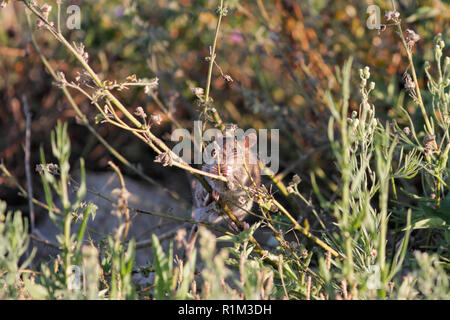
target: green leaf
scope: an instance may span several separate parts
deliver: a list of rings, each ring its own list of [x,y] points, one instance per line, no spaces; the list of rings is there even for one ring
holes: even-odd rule
[[[24,284],[29,293],[34,299],[43,300],[48,299],[49,295],[47,290],[44,286],[37,284],[31,282],[28,278],[24,278]]]
[[[154,252],[154,266],[156,271],[155,284],[155,295],[158,300],[164,299],[166,297],[166,293],[169,293],[171,290],[172,276],[173,275],[171,262],[172,258],[172,251],[173,250],[169,250],[169,257],[165,254],[157,236],[154,234],[152,234],[152,244]],[[172,244],[170,248],[172,249]]]
[[[178,288],[177,292],[175,296],[175,299],[181,300],[185,300],[189,290],[190,283],[191,283],[194,276],[196,261],[196,257],[197,253],[196,249],[194,249],[191,255],[189,260],[184,266],[182,276],[183,276],[182,281]]]
[[[441,202],[440,206],[437,210],[438,213],[443,214],[446,219],[448,223],[450,220],[450,197],[445,198],[447,199],[441,200]]]
[[[450,211],[446,211],[446,206],[449,204],[443,203],[442,203],[440,207],[441,208],[435,209],[434,208],[427,206],[421,206],[426,216],[431,217],[438,218],[444,220],[446,224],[450,225]]]
[[[445,228],[447,224],[446,223],[443,219],[437,217],[433,217],[431,218],[427,218],[416,221],[411,225],[412,229],[420,229],[437,228],[441,229]],[[406,229],[407,228],[403,229],[405,231]]]

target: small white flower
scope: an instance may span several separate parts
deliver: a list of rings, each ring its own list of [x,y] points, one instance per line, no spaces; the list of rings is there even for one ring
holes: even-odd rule
[[[204,89],[199,87],[194,87],[196,88],[191,88],[191,91],[194,95],[199,96],[204,94]]]

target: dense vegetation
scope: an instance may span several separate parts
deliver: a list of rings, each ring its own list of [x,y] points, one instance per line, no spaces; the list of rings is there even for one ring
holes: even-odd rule
[[[374,1],[380,10],[381,25],[376,29],[368,29],[368,4],[360,1],[241,1],[237,0],[75,1],[2,1],[0,28],[0,107],[0,172],[0,298],[19,299],[449,299],[450,235],[449,153],[450,149],[450,73],[448,4],[442,1]],[[198,247],[184,258],[174,254],[174,247],[186,246],[186,232],[180,230],[170,239],[147,234],[153,249],[153,261],[142,267],[133,263],[141,245],[128,234],[135,214],[147,214],[194,224],[190,216],[176,217],[167,212],[148,212],[128,206],[127,175],[164,190],[174,203],[190,203],[188,180],[181,176],[185,173],[205,184],[204,173],[172,153],[170,134],[176,127],[192,130],[195,119],[220,130],[232,122],[242,128],[280,128],[280,171],[266,172],[261,187],[250,190],[255,202],[251,213],[254,223],[246,230],[223,202],[220,209],[242,230],[234,234],[228,231],[217,237],[217,227],[201,224]],[[89,190],[84,177],[91,171],[111,171],[120,178],[121,186],[113,195],[100,195],[115,205],[110,219],[116,219],[118,227],[99,242],[91,241],[88,225],[95,218],[98,206],[84,198]],[[60,231],[54,244],[35,232],[35,215],[48,215]],[[41,263],[34,263],[34,240],[56,248],[58,254]],[[67,28],[74,11],[66,12],[68,5],[80,5],[82,18],[80,29]],[[186,192],[182,194],[171,188],[166,173],[177,172]],[[275,246],[259,243],[253,235],[263,228],[277,241]],[[136,276],[152,274],[147,285],[136,284]],[[232,242],[231,246],[218,250],[217,242]]]

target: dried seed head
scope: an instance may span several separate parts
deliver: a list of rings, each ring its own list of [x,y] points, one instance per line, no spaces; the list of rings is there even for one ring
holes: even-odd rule
[[[430,156],[433,152],[435,148],[436,143],[435,139],[435,135],[427,135],[424,139],[423,144],[424,142],[424,151],[426,156]]]
[[[271,204],[270,209],[270,211],[274,213],[278,212],[278,208],[275,204]]]
[[[410,50],[414,47],[415,43],[419,41],[420,40],[420,36],[412,30],[411,29],[407,29],[405,32],[406,37],[405,38],[407,45]]]
[[[61,71],[57,71],[56,73],[57,77],[57,81],[54,84],[60,88],[62,88],[66,86],[67,85],[67,81],[65,77],[65,74]]]
[[[300,177],[296,174],[293,176],[293,178],[292,182],[295,184],[298,184],[302,181]]]
[[[78,43],[73,42],[73,47],[74,45],[75,50],[83,59],[87,64],[89,58],[89,54],[85,51],[85,47],[83,43]]]
[[[37,21],[36,19],[36,28],[38,29],[42,29],[40,28],[44,27],[45,24],[44,23],[42,20],[38,19]]]
[[[160,115],[155,113],[152,113],[150,117],[152,125],[153,124],[160,125],[162,121],[162,119]]]
[[[52,8],[53,7],[47,4],[44,4],[41,8],[42,13],[48,18],[48,14],[49,14]]]
[[[435,142],[435,135],[427,135],[424,139],[424,141],[423,142],[425,147],[431,143]]]
[[[147,116],[144,110],[140,105],[139,107],[137,107],[134,113],[137,116],[143,118],[141,119],[145,119]]]
[[[415,89],[415,85],[411,77],[408,73],[405,73],[404,77],[405,87],[406,90],[411,90]]]
[[[58,164],[49,163],[47,164],[37,164],[36,166],[36,170],[39,174],[43,174],[44,172],[48,172],[51,174],[57,174],[59,169],[59,168]]]
[[[394,10],[392,11],[388,11],[385,15],[385,19],[388,21],[393,20],[391,21],[397,22],[399,21],[400,13],[398,11]]]
[[[406,36],[406,40],[408,41],[412,41],[416,42],[420,40],[420,36],[413,31],[414,30],[408,29],[405,32]]]
[[[144,89],[144,93],[147,95],[152,95],[154,93],[154,89],[158,87],[159,83],[159,77],[158,79],[157,77],[151,80],[150,79],[150,84],[145,86]]]
[[[43,19],[45,20],[52,26],[54,25],[53,22],[48,22],[49,15],[53,7],[47,4],[44,4],[40,9],[42,16]],[[45,22],[40,19],[39,18],[36,22],[36,27],[39,29],[45,26],[46,26]]]
[[[44,173],[44,169],[42,164],[37,164],[35,169],[37,173],[38,172],[39,174],[43,174]]]
[[[173,162],[172,156],[167,152],[165,152],[160,154],[155,158],[154,162],[157,162],[162,163],[163,166],[172,166]]]
[[[303,249],[301,253],[303,259],[306,259],[308,256],[308,251],[305,249]]]
[[[287,189],[286,189],[289,194],[291,194],[295,192],[294,188],[292,186],[288,186]]]
[[[133,82],[137,82],[137,78],[135,74],[131,75],[127,77],[126,76],[126,81]]]
[[[199,87],[194,87],[196,88],[191,88],[191,91],[194,95],[199,96],[204,94],[204,89]]]

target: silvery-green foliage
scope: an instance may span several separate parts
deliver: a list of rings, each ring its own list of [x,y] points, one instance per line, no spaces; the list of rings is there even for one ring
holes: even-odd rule
[[[20,293],[22,285],[21,280],[21,272],[29,266],[36,250],[31,251],[31,254],[26,255],[29,247],[30,240],[27,229],[28,225],[27,220],[22,218],[21,212],[6,211],[7,204],[3,201],[0,201],[0,282],[0,298],[11,299],[17,298]],[[22,261],[20,261],[22,257],[26,258]]]

